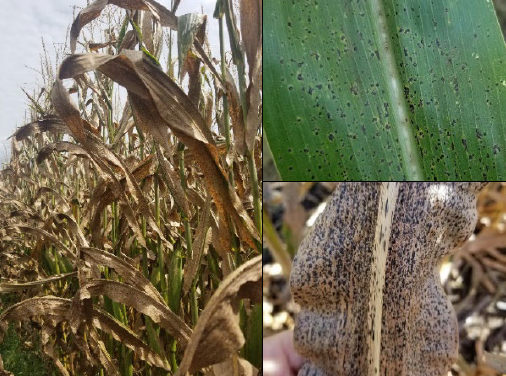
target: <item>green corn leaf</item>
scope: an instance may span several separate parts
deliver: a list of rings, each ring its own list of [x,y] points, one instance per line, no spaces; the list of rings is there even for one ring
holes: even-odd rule
[[[178,17],[178,46],[179,68],[179,72],[181,73],[184,61],[191,46],[199,30],[202,26],[206,19],[206,16],[204,15],[194,13],[190,13]]]
[[[157,58],[153,55],[143,46],[142,45],[141,49],[146,56],[156,65],[159,67],[161,66]]]
[[[57,274],[56,269],[56,261],[54,256],[51,251],[51,249],[47,248],[44,252],[44,257],[45,261],[49,267],[51,274],[52,275]]]
[[[243,357],[256,367],[260,368],[262,364],[262,339],[263,341],[262,332],[263,319],[262,317],[263,313],[261,304],[257,304],[252,307],[251,313],[248,319],[247,324],[246,340],[245,344],[243,348]]]
[[[117,51],[119,51],[124,39],[128,27],[129,19],[128,13],[125,17],[119,34],[118,41],[116,45]]]
[[[168,304],[171,311],[179,315],[180,301],[181,297],[182,279],[182,250],[179,241],[174,248],[174,250],[171,255],[170,264],[169,286],[168,287],[169,300]]]
[[[213,15],[214,18],[218,19],[223,15],[224,11],[224,9],[223,0],[217,0],[215,8]]]
[[[265,132],[281,177],[285,180],[493,180],[506,178],[506,52],[503,39],[491,0],[387,1],[379,0],[313,0],[301,1],[281,0],[266,2],[265,7],[264,41],[266,50],[265,61]]]
[[[60,270],[65,273],[67,273],[72,272],[74,268],[73,268],[72,264],[67,257],[64,256],[59,259],[60,265]]]

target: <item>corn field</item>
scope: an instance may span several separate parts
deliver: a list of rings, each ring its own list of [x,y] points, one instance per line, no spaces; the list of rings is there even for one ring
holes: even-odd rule
[[[260,366],[261,224],[261,143],[262,93],[261,0],[217,0],[214,14],[202,15],[196,5],[195,13],[176,16],[180,0],[173,0],[166,6],[152,0],[96,0],[80,11],[73,21],[69,37],[69,52],[55,73],[47,60],[43,66],[43,85],[34,93],[26,92],[30,106],[30,120],[13,134],[11,158],[0,172],[0,297],[10,296],[16,303],[0,305],[0,342],[12,323],[20,332],[40,334],[41,348],[62,375],[256,375]],[[210,22],[219,23],[220,56],[211,56],[206,29]],[[12,375],[0,359],[0,375]]]

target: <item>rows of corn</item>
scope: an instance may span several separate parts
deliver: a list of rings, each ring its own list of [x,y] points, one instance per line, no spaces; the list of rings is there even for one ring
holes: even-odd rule
[[[0,341],[10,325],[39,334],[42,351],[51,358],[61,375],[256,375],[260,367],[261,191],[261,0],[217,0],[214,15],[178,14],[179,0],[173,0],[166,6],[151,0],[97,0],[78,12],[70,30],[70,52],[54,72],[47,61],[43,66],[44,85],[34,94],[26,93],[30,102],[30,121],[13,134],[11,158],[0,173],[0,293],[18,301],[3,307],[0,317]],[[206,30],[210,21],[219,24],[220,56],[211,56]],[[0,359],[0,374],[8,374]]]

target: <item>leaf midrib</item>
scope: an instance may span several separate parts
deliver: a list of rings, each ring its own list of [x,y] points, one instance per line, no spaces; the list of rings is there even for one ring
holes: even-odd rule
[[[401,155],[407,180],[418,181],[426,180],[420,162],[420,155],[409,120],[406,102],[402,90],[402,82],[397,67],[393,48],[390,43],[390,34],[383,5],[383,0],[371,0],[369,1],[373,25],[378,39],[378,49],[382,66],[385,73],[385,77],[395,122],[395,128],[398,136]]]

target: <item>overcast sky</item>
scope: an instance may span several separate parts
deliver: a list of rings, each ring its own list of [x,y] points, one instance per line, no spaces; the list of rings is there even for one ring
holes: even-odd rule
[[[2,21],[0,25],[0,33],[3,45],[0,49],[0,161],[5,160],[5,146],[9,145],[7,138],[13,133],[17,126],[23,125],[27,99],[21,88],[22,86],[30,93],[40,79],[34,69],[39,70],[40,64],[40,55],[42,51],[41,38],[44,38],[48,52],[53,53],[53,44],[65,43],[66,31],[72,22],[73,6],[83,7],[87,5],[87,0],[20,0],[16,1],[4,1],[2,8]],[[219,56],[218,21],[212,18],[216,0],[182,0],[177,15],[188,13],[200,13],[203,6],[204,13],[208,15],[208,35],[213,52],[213,56]],[[164,5],[170,5],[170,0],[157,0]]]

